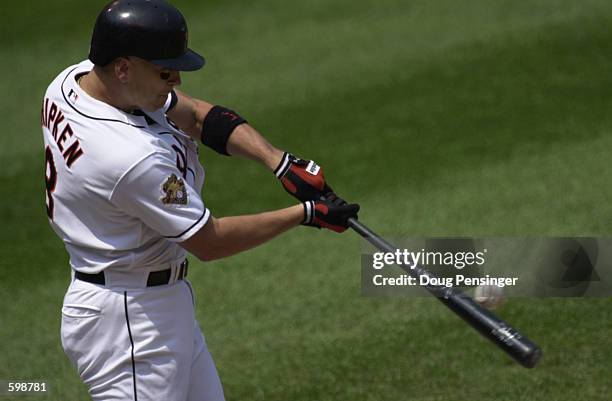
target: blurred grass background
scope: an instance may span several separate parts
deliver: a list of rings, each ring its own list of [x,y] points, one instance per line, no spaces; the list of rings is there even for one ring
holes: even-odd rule
[[[323,164],[329,181],[342,196],[362,204],[361,220],[382,234],[399,236],[508,235],[609,236],[612,213],[609,155],[612,144],[612,3],[602,0],[448,1],[340,0],[292,2],[270,1],[175,1],[189,22],[191,47],[205,55],[208,65],[200,72],[183,74],[183,91],[236,109],[276,145]],[[196,290],[199,319],[216,362],[229,400],[610,400],[612,361],[612,302],[608,299],[513,299],[499,313],[541,344],[546,355],[536,370],[525,370],[515,364],[432,299],[365,298],[360,296],[360,240],[352,232],[342,235],[301,228],[253,251],[210,264],[195,263],[189,274]],[[103,2],[67,0],[59,2],[2,3],[0,86],[4,125],[2,141],[0,260],[0,379],[45,379],[51,383],[51,400],[87,400],[87,392],[62,352],[59,337],[60,307],[70,277],[66,253],[45,220],[42,135],[39,124],[40,100],[48,84],[60,70],[87,57],[90,30]],[[287,206],[293,202],[268,172],[248,161],[221,157],[206,148],[201,155],[208,173],[203,198],[216,216],[249,213]]]

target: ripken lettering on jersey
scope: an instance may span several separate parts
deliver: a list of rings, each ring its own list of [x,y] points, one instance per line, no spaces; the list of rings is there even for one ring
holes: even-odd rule
[[[65,119],[64,114],[53,101],[49,107],[49,99],[45,98],[41,112],[41,125],[49,130],[69,169],[77,159],[83,155],[83,151],[80,145],[79,140],[75,138],[68,146],[64,143],[72,139],[74,132],[69,123],[62,124]]]

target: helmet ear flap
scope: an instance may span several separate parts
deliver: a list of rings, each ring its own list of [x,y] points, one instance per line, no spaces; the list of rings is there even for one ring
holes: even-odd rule
[[[95,65],[104,66],[118,57],[125,56],[136,56],[173,70],[195,70],[201,68],[204,64],[204,58],[187,47],[188,34],[186,22],[179,10],[162,0],[115,0],[105,6],[97,17],[92,34],[89,58]]]

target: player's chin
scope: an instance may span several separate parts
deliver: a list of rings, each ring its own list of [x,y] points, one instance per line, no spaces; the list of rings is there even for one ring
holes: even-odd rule
[[[145,111],[152,112],[157,110],[163,107],[167,99],[167,95],[160,95],[154,99],[145,107]]]

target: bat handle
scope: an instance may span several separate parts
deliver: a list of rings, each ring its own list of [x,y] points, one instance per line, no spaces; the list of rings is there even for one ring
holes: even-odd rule
[[[347,221],[350,228],[351,228],[359,234],[365,239],[377,248],[382,251],[394,253],[397,248],[388,242],[383,239],[364,225],[354,218],[350,217]]]

